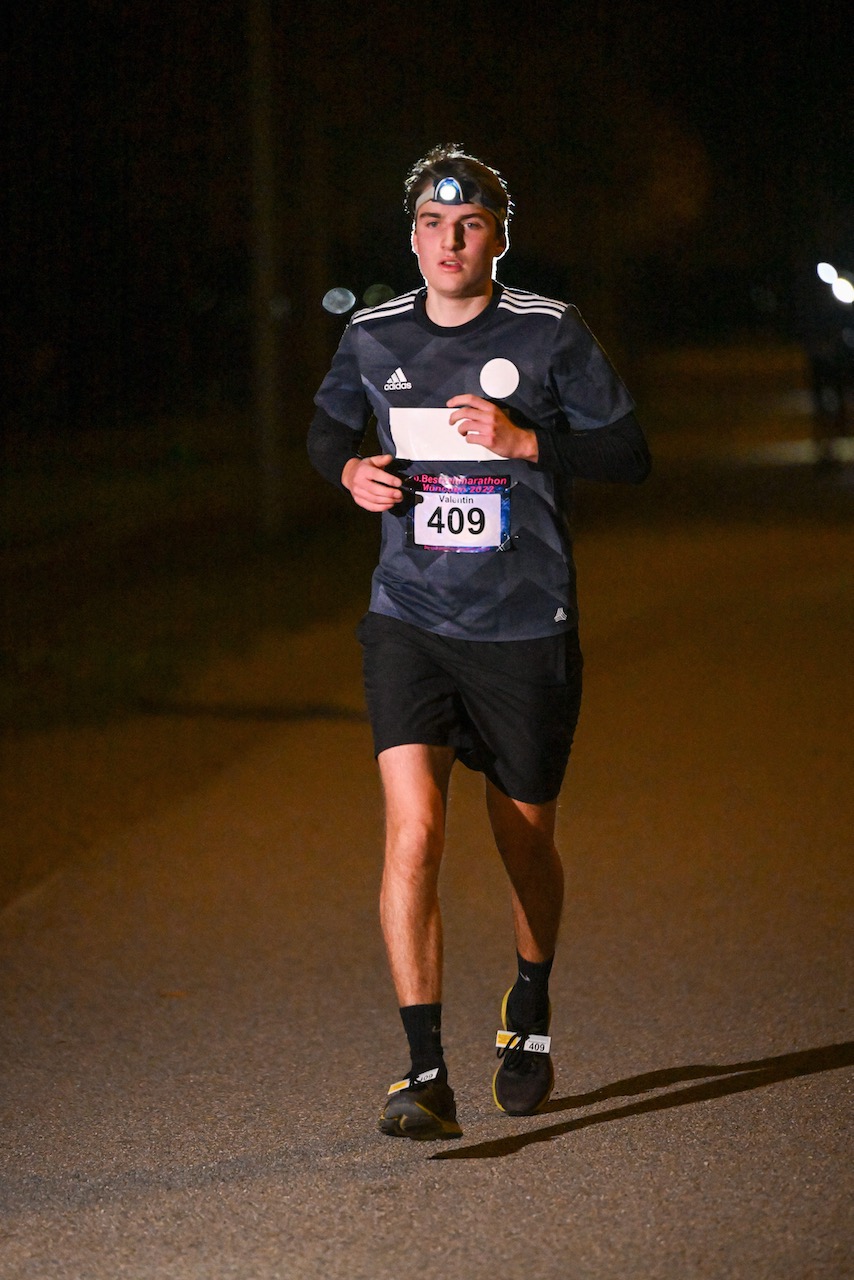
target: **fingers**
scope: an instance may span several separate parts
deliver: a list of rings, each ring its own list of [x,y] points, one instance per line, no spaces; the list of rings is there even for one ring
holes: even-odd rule
[[[472,408],[493,409],[498,407],[491,401],[487,400],[483,397],[472,394],[462,394],[453,397],[446,401],[447,407],[452,408],[459,406],[471,406]]]
[[[500,407],[494,403],[474,395],[463,395],[453,397],[445,403],[452,409],[449,420],[452,424],[470,420],[476,424],[489,425],[498,425],[504,423],[512,425]]]
[[[393,454],[385,454],[361,459],[347,467],[342,475],[342,481],[349,490],[355,502],[368,511],[379,512],[390,509],[403,498],[402,479],[384,469],[393,461]]]
[[[497,452],[504,452],[502,446],[510,440],[516,428],[497,405],[478,396],[461,395],[452,398],[446,403],[452,410],[449,419],[450,424],[455,425],[460,434],[473,444],[483,445]]]
[[[538,443],[535,433],[525,428],[517,427],[497,404],[475,395],[458,395],[447,401],[447,406],[452,409],[449,420],[469,444],[484,446],[502,457],[536,461],[538,457]]]

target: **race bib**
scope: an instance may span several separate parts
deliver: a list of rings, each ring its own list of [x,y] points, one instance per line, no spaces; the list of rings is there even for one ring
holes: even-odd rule
[[[418,474],[408,478],[407,488],[417,496],[407,516],[407,545],[424,550],[474,552],[506,550],[510,547],[510,479],[506,476],[458,476]]]

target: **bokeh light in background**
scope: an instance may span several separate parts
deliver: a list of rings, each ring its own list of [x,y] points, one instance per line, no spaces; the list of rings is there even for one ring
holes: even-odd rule
[[[356,297],[349,289],[342,287],[335,287],[326,292],[322,301],[322,307],[331,314],[344,314],[353,308],[356,302]]]
[[[269,305],[269,310],[271,318],[275,321],[280,321],[289,320],[293,315],[294,308],[290,298],[282,294],[278,294],[271,299]]]
[[[363,300],[367,306],[376,306],[388,301],[395,296],[395,291],[390,285],[379,283],[375,283],[368,287],[363,294]]]
[[[824,261],[817,264],[816,273],[822,281],[829,285],[834,296],[839,302],[848,305],[854,303],[854,283],[846,276],[841,274],[829,263]]]
[[[854,285],[851,281],[844,277],[838,276],[831,286],[832,291],[837,300],[842,303],[850,305],[854,302]]]
[[[339,286],[331,289],[323,296],[322,305],[327,312],[337,315],[344,315],[355,306],[357,300],[355,294],[346,287]],[[387,284],[381,283],[374,283],[365,290],[362,296],[365,305],[371,307],[379,305],[389,300],[395,296],[395,290]]]

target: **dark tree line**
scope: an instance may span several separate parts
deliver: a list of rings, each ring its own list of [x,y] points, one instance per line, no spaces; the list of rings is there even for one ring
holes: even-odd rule
[[[503,279],[577,300],[606,344],[630,351],[644,343],[722,336],[750,325],[768,325],[794,263],[831,238],[854,204],[850,166],[851,87],[844,67],[848,25],[843,6],[827,5],[804,26],[788,5],[770,6],[746,19],[736,3],[684,14],[653,0],[542,6],[533,17],[503,0],[436,15],[397,4],[290,3],[270,3],[276,290],[268,305],[280,352],[282,391],[296,425],[342,325],[319,306],[326,289],[343,284],[358,297],[375,282],[402,291],[418,281],[401,204],[402,174],[434,142],[457,140],[507,173],[518,207]],[[161,5],[95,0],[83,8],[38,1],[15,16],[4,66],[9,118],[3,271],[6,403],[16,421],[87,426],[248,403],[252,395],[253,133],[249,0]]]

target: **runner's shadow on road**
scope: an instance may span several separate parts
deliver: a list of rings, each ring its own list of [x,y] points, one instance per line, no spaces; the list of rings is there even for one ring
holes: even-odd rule
[[[592,1092],[552,1100],[541,1114],[556,1113],[588,1107],[615,1098],[630,1097],[694,1080],[703,1082],[637,1102],[612,1108],[498,1139],[439,1152],[431,1156],[431,1160],[492,1159],[515,1154],[529,1146],[552,1141],[589,1127],[738,1094],[796,1078],[854,1065],[854,1042],[843,1043],[752,1061],[724,1065],[702,1064],[659,1070],[612,1083]]]

